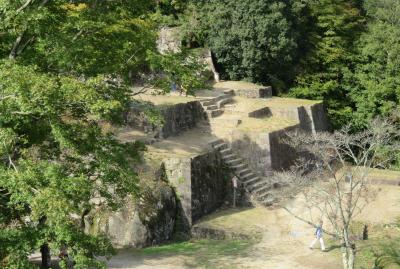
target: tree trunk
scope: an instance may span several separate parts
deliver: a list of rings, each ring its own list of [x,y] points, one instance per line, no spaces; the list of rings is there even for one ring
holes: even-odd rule
[[[346,269],[354,269],[355,263],[355,255],[356,255],[354,246],[352,246],[346,247],[345,244],[342,248],[342,252],[343,268]]]
[[[50,253],[50,249],[47,243],[45,244],[43,244],[40,248],[41,255],[42,261],[41,268],[44,269],[48,269],[50,267],[51,257]]]

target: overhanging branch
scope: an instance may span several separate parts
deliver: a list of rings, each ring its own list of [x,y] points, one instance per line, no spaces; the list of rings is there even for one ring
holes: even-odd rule
[[[310,221],[307,220],[297,215],[290,210],[286,207],[284,207],[282,208],[286,210],[286,211],[297,219],[315,228],[317,228],[317,225],[316,225]],[[334,233],[327,231],[324,229],[322,229],[324,233],[325,233],[333,237],[337,237],[338,236]]]

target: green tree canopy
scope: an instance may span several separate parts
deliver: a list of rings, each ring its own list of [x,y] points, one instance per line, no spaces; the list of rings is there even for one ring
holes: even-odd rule
[[[55,0],[0,0],[0,124],[0,263],[2,268],[29,268],[28,255],[49,244],[55,252],[62,246],[68,246],[70,256],[76,263],[75,268],[97,268],[105,266],[95,258],[113,253],[109,241],[101,236],[88,235],[84,233],[84,218],[93,208],[118,209],[128,196],[135,197],[140,192],[134,166],[139,160],[144,147],[139,143],[120,143],[111,132],[106,132],[102,126],[107,123],[116,124],[123,123],[122,115],[129,108],[132,81],[153,71],[158,79],[150,82],[168,90],[172,81],[179,82],[188,93],[202,86],[203,77],[200,72],[204,66],[190,60],[185,53],[160,55],[156,50],[157,26],[152,18],[161,3],[147,0],[85,1]]]
[[[48,244],[56,251],[63,245],[67,245],[71,256],[76,263],[75,268],[103,267],[95,256],[106,256],[112,253],[112,248],[108,240],[100,236],[85,235],[83,230],[84,218],[94,207],[117,209],[128,195],[138,194],[137,177],[132,167],[138,160],[143,147],[140,143],[122,144],[102,128],[103,122],[120,123],[129,102],[129,80],[147,65],[147,50],[155,50],[155,34],[153,26],[148,16],[154,9],[155,1],[67,1],[27,0],[16,1],[0,0],[0,57],[0,180],[0,262],[2,268],[29,268],[28,255]]]
[[[47,75],[37,72],[34,67],[20,66],[7,62],[0,66],[0,132],[1,141],[0,156],[1,161],[0,170],[1,209],[0,217],[1,223],[0,238],[7,238],[0,246],[0,254],[7,258],[6,268],[24,268],[28,266],[27,256],[46,242],[58,248],[63,244],[67,244],[78,268],[101,265],[94,259],[95,255],[103,255],[110,253],[111,247],[105,238],[84,235],[82,228],[84,216],[96,205],[116,209],[127,195],[137,193],[137,178],[131,166],[139,160],[140,144],[122,144],[115,140],[111,134],[103,132],[98,120],[118,121],[128,97],[127,90],[107,82],[103,77],[93,78],[83,82],[73,77]]]
[[[309,30],[307,38],[311,40],[311,47],[301,60],[302,62],[293,89],[291,89],[290,94],[295,97],[324,100],[328,108],[328,113],[332,121],[333,127],[339,127],[349,122],[354,106],[349,97],[349,90],[346,86],[346,80],[354,67],[354,61],[357,57],[354,51],[354,43],[362,30],[364,20],[357,2],[352,0],[322,0],[322,1],[309,1],[310,15],[314,23]]]
[[[150,20],[146,19],[146,15],[152,7],[152,1],[137,0],[129,1],[82,1],[82,3],[71,4],[70,1],[27,1],[1,0],[0,5],[0,14],[4,19],[0,25],[2,36],[0,51],[3,57],[9,57],[23,64],[34,64],[40,66],[45,72],[64,73],[88,76],[94,76],[100,74],[114,74],[127,78],[142,68],[145,62],[147,50],[155,47],[155,36]]]
[[[356,45],[359,60],[356,65],[353,78],[349,84],[351,98],[355,104],[355,119],[361,126],[365,126],[370,119],[377,115],[389,115],[393,110],[397,109],[400,101],[400,2],[392,0],[381,0],[379,1],[365,1],[365,7],[367,15],[368,23],[366,32],[361,36]]]
[[[211,48],[216,57],[217,62],[222,71],[223,78],[235,80],[246,79],[254,82],[271,83],[279,90],[283,90],[285,85],[292,80],[295,63],[303,44],[300,40],[300,26],[307,22],[299,15],[305,12],[305,5],[299,1],[257,0],[231,1],[210,1],[200,1],[195,8],[195,15],[191,14],[189,20],[192,26],[191,32],[195,34],[198,40]]]

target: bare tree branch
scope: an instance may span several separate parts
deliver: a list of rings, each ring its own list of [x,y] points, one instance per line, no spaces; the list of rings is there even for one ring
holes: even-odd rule
[[[286,211],[297,219],[315,228],[317,228],[317,225],[313,223],[312,222],[305,219],[292,212],[291,210],[286,207],[283,207],[284,211],[285,209]],[[324,233],[325,233],[334,237],[336,237],[338,236],[334,233],[327,231],[324,229],[323,228]]]
[[[319,133],[312,135],[298,131],[288,134],[289,139],[287,143],[297,149],[299,155],[312,156],[306,161],[299,159],[290,172],[277,173],[276,178],[291,185],[292,193],[299,193],[299,189],[303,189],[310,217],[307,219],[294,213],[284,206],[284,209],[296,218],[314,227],[316,226],[312,220],[313,210],[331,223],[335,233],[326,233],[335,236],[341,240],[344,269],[353,269],[355,256],[355,240],[350,229],[356,215],[360,214],[374,196],[374,192],[370,188],[369,172],[370,168],[385,166],[399,154],[400,150],[398,140],[400,133],[398,126],[386,119],[376,119],[370,122],[370,127],[358,133],[351,133],[352,128],[348,126],[334,133]]]
[[[26,8],[32,3],[36,0],[27,0],[21,7],[17,9],[16,14],[18,14]]]

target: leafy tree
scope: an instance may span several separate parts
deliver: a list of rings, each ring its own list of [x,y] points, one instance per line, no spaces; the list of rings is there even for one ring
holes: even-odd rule
[[[47,250],[49,245],[55,252],[62,246],[67,246],[70,255],[76,263],[75,268],[104,267],[95,257],[100,255],[105,256],[112,254],[112,248],[106,237],[85,235],[83,231],[84,217],[96,206],[117,209],[128,195],[138,194],[137,178],[131,166],[138,161],[143,148],[142,144],[121,144],[111,134],[102,130],[102,122],[121,123],[121,116],[129,103],[129,80],[147,64],[147,50],[155,48],[155,35],[147,18],[148,13],[153,11],[154,1],[60,1],[34,0],[19,1],[0,0],[0,14],[2,20],[0,24],[0,81],[0,241],[0,259],[2,268],[29,268],[28,255],[38,249]]]
[[[176,19],[177,18],[177,14],[183,12],[187,6],[189,0],[157,0],[157,7],[161,13],[161,14],[166,15],[174,15]]]
[[[189,23],[193,26],[190,32],[211,49],[216,56],[216,60],[222,71],[223,78],[235,80],[246,79],[254,82],[271,83],[279,90],[283,90],[286,83],[291,81],[294,70],[293,65],[298,57],[300,35],[298,30],[304,22],[300,15],[304,10],[306,6],[298,1],[280,1],[274,0],[264,1],[256,0],[234,1],[218,1],[208,0],[199,2],[194,13],[189,17]]]
[[[105,82],[104,78],[93,78],[84,82],[71,77],[46,75],[38,72],[34,67],[17,65],[13,63],[5,62],[0,65],[0,135],[2,143],[0,150],[0,171],[1,209],[0,251],[5,268],[28,268],[27,256],[44,244],[50,244],[55,250],[66,244],[70,254],[76,263],[75,268],[102,267],[101,263],[94,258],[99,255],[108,255],[113,252],[109,241],[104,238],[87,235],[83,232],[84,218],[96,205],[116,209],[127,195],[137,193],[137,178],[131,167],[139,158],[139,154],[143,147],[139,144],[121,144],[108,133],[103,133],[99,119],[117,122],[128,97],[126,89]]]
[[[397,108],[399,104],[400,80],[398,75],[400,72],[400,5],[399,1],[382,0],[378,1],[365,1],[365,7],[369,22],[367,27],[367,31],[362,35],[357,43],[357,51],[360,60],[356,65],[350,89],[350,96],[356,107],[354,115],[355,120],[362,126],[365,126],[370,119],[377,115],[387,115]]]
[[[310,15],[315,25],[309,29],[308,37],[311,41],[312,47],[302,58],[302,63],[299,69],[300,73],[296,79],[296,85],[289,93],[295,97],[324,100],[328,108],[328,113],[335,128],[340,127],[349,122],[352,116],[354,106],[349,97],[349,87],[346,87],[346,81],[352,81],[350,79],[354,66],[354,62],[357,57],[354,53],[353,44],[362,29],[363,23],[363,18],[360,7],[356,1],[350,0],[322,0],[322,1],[309,1]]]
[[[127,197],[139,195],[138,179],[132,168],[145,148],[139,143],[122,144],[102,128],[103,122],[120,123],[130,101],[131,81],[154,65],[156,70],[168,75],[177,68],[176,79],[191,90],[199,85],[196,63],[189,63],[187,58],[169,55],[164,57],[155,52],[155,25],[151,18],[157,7],[156,1],[138,0],[97,1],[43,0],[0,0],[0,107],[0,260],[2,268],[29,268],[28,255],[40,248],[46,268],[49,246],[54,252],[65,245],[76,264],[75,268],[99,268],[105,266],[95,257],[111,255],[113,250],[109,241],[101,236],[92,236],[84,233],[84,217],[95,207],[116,210]],[[170,64],[176,65],[169,69]]]
[[[4,19],[0,25],[0,30],[3,36],[0,48],[2,54],[25,64],[34,64],[40,66],[44,71],[89,76],[94,76],[100,74],[114,74],[127,78],[144,67],[146,56],[146,51],[151,48],[155,48],[155,36],[152,25],[145,15],[154,7],[153,1],[138,0],[128,1],[83,1],[75,4],[70,1],[29,1],[0,0],[0,14]]]
[[[190,94],[194,94],[196,90],[206,89],[210,87],[205,82],[206,72],[206,65],[200,62],[198,55],[187,50],[183,50],[182,52],[176,53],[169,53],[162,55],[158,53],[148,52],[148,59],[150,63],[150,67],[154,73],[159,74],[159,76],[151,81],[153,85],[161,89],[165,92],[169,92],[173,84],[181,93]]]

